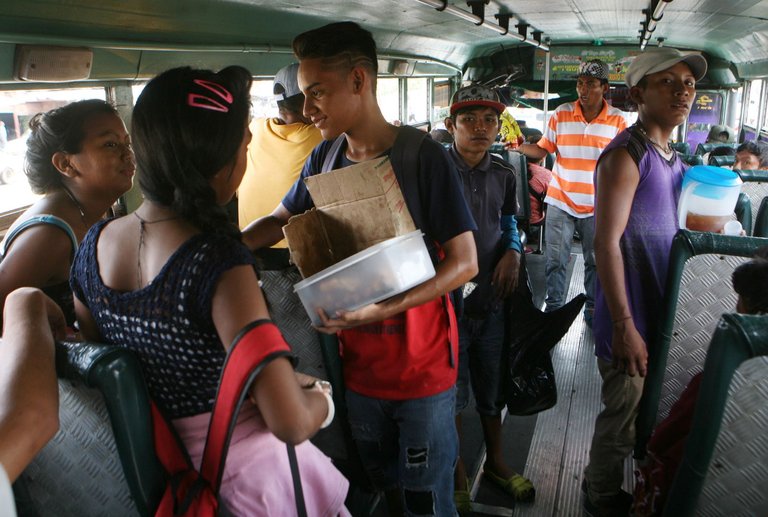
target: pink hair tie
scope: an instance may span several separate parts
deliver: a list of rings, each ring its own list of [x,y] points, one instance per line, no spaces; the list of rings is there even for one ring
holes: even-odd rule
[[[230,108],[219,101],[207,95],[194,93],[189,93],[187,99],[187,104],[192,107],[227,113]],[[233,96],[228,90],[221,85],[213,82],[201,79],[194,79],[193,83],[209,91],[229,105],[233,103]]]

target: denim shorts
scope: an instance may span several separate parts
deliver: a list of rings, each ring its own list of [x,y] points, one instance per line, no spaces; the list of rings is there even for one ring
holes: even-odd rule
[[[407,515],[455,516],[453,474],[458,455],[458,439],[454,418],[455,386],[445,391],[436,395],[416,399],[395,401],[370,398],[348,390],[346,396],[350,426],[363,463],[375,487],[381,490],[398,489]]]
[[[469,387],[470,381],[475,398],[478,413],[485,416],[496,416],[501,414],[504,404],[501,394],[501,383],[503,363],[502,356],[505,328],[504,311],[502,306],[482,319],[476,319],[466,315],[459,319],[459,365],[457,385],[456,410],[457,414],[469,405]]]

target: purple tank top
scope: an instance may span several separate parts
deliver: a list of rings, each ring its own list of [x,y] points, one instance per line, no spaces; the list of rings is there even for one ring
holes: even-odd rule
[[[637,329],[645,341],[654,336],[661,311],[672,240],[678,229],[677,208],[685,165],[675,154],[670,162],[663,158],[652,145],[645,140],[635,125],[621,132],[606,148],[601,156],[613,149],[625,147],[639,167],[640,179],[633,199],[627,225],[619,243],[624,262],[625,287],[633,319]],[[595,311],[593,325],[596,355],[605,360],[611,361],[612,320],[599,279],[597,279],[595,289]],[[600,208],[596,202],[596,212]]]

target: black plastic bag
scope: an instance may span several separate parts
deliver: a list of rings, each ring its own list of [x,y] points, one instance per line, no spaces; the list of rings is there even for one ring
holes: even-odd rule
[[[553,407],[557,400],[557,391],[554,371],[551,360],[550,351],[566,333],[574,320],[579,314],[586,299],[585,294],[580,294],[562,307],[554,311],[545,313],[534,306],[526,266],[523,258],[518,289],[507,301],[507,321],[504,357],[506,361],[504,372],[503,395],[509,414],[522,416],[534,414]]]

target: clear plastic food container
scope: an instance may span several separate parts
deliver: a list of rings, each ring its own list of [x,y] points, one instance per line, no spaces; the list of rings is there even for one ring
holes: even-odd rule
[[[386,240],[353,255],[297,283],[294,288],[314,325],[322,325],[318,312],[321,307],[329,317],[335,317],[339,311],[350,311],[385,299],[405,291],[435,276],[435,270],[421,232],[417,231]]]

